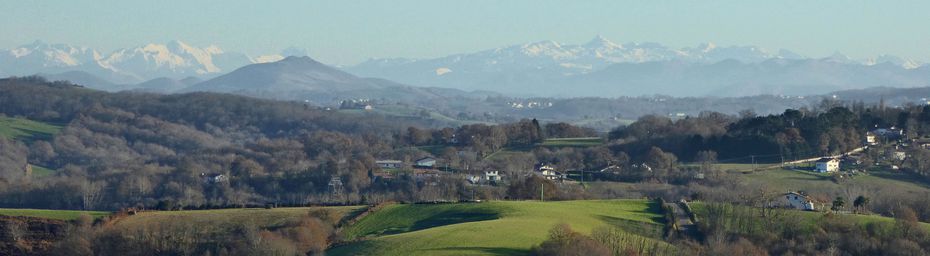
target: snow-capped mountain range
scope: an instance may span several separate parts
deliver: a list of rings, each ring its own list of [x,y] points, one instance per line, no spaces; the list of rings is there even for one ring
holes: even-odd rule
[[[781,94],[802,95],[822,93],[833,90],[858,89],[877,86],[904,87],[930,86],[930,66],[915,60],[886,55],[865,59],[852,59],[840,53],[821,58],[810,58],[785,49],[771,50],[753,46],[719,46],[709,43],[683,48],[674,48],[655,43],[629,43],[619,44],[599,36],[586,43],[573,45],[550,41],[543,41],[430,59],[374,59],[340,69],[356,76],[385,79],[407,85],[496,92],[519,96],[598,96],[607,97],[664,94],[675,96],[742,96],[764,94]],[[172,41],[165,44],[150,44],[103,53],[92,48],[36,42],[6,50],[0,50],[0,77],[40,74],[54,80],[69,80],[92,88],[112,91],[135,90],[170,93],[176,92],[249,65],[281,61],[290,56],[308,56],[305,50],[290,47],[278,54],[252,56],[226,50],[214,45],[195,47],[180,41]],[[337,88],[324,86],[329,80],[309,82],[298,79],[302,83],[323,88]],[[267,84],[251,84],[249,86],[261,87]],[[290,70],[282,73],[294,74],[298,71]]]
[[[415,85],[425,85],[473,90],[495,90],[506,93],[525,93],[529,95],[547,95],[534,92],[532,84],[552,87],[565,86],[592,74],[598,73],[614,65],[622,64],[677,63],[688,67],[710,65],[726,61],[734,61],[749,66],[758,65],[767,61],[808,61],[821,62],[825,65],[852,65],[868,67],[888,63],[906,70],[917,69],[925,63],[887,55],[861,60],[855,60],[839,53],[823,58],[811,58],[783,49],[774,51],[753,46],[718,46],[712,43],[677,49],[654,43],[631,43],[619,44],[598,36],[584,44],[571,45],[550,41],[544,41],[430,59],[373,59],[345,69],[352,73],[367,77],[378,77]],[[666,74],[674,74],[676,70],[668,70]],[[573,84],[581,87],[585,84]],[[556,81],[561,84],[552,84]]]
[[[634,42],[622,44],[615,43],[601,36],[598,36],[586,43],[574,45],[564,44],[553,41],[543,41],[481,51],[473,53],[459,54],[430,59],[409,59],[405,58],[373,59],[347,68],[351,70],[362,70],[424,63],[435,64],[446,64],[450,66],[458,66],[469,71],[474,69],[495,70],[511,68],[513,65],[536,68],[557,66],[565,68],[569,73],[581,73],[590,72],[617,63],[637,63],[663,61],[677,61],[710,64],[726,60],[735,60],[745,63],[756,63],[772,59],[806,59],[810,58],[785,49],[774,51],[754,46],[718,46],[713,43],[704,43],[697,46],[678,49],[652,42],[638,43]],[[915,60],[886,55],[860,60],[854,60],[840,53],[836,53],[823,59],[846,63],[857,63],[865,65],[872,65],[888,62],[909,69],[920,67],[923,63]],[[437,67],[449,69],[449,71],[455,72],[451,67]]]
[[[82,71],[118,84],[131,84],[162,77],[181,78],[193,76],[202,78],[215,76],[249,64],[281,60],[284,57],[262,56],[251,58],[244,54],[226,51],[215,45],[196,47],[176,40],[163,44],[148,44],[136,47],[120,49],[107,54],[87,47],[77,47],[65,44],[52,44],[38,41],[11,49],[0,51],[0,75],[5,76],[17,75],[50,74],[74,71]]]

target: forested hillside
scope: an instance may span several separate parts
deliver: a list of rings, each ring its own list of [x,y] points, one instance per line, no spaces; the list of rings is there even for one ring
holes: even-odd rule
[[[129,207],[188,208],[275,204],[342,203],[393,200],[422,200],[427,195],[434,199],[457,200],[472,191],[464,187],[464,177],[443,175],[436,178],[443,186],[420,182],[408,174],[382,180],[372,173],[381,171],[375,164],[376,159],[417,159],[431,153],[411,147],[421,141],[450,146],[463,145],[478,151],[482,156],[504,146],[530,145],[541,140],[539,123],[529,121],[501,126],[478,125],[434,130],[425,140],[415,131],[429,128],[433,121],[414,118],[387,117],[375,114],[346,114],[303,104],[256,99],[225,94],[199,93],[172,95],[100,92],[61,82],[50,83],[36,77],[0,80],[0,114],[32,122],[63,124],[57,135],[31,140],[0,138],[3,180],[0,189],[0,205],[8,207],[25,207],[63,209],[116,209]],[[33,166],[43,166],[57,171],[49,177],[40,178],[28,171]],[[503,197],[504,188],[489,187],[495,197]],[[335,192],[329,183],[339,177],[341,187]],[[467,138],[458,143],[455,135]]]
[[[372,168],[374,155],[389,153],[403,125],[416,121],[388,120],[376,115],[365,115],[360,118],[347,118],[340,114],[304,105],[247,98],[238,96],[204,93],[169,96],[127,93],[113,94],[89,90],[64,83],[48,83],[35,79],[10,79],[0,82],[0,113],[41,122],[67,124],[55,137],[23,142],[2,138],[4,166],[3,205],[19,207],[109,209],[139,205],[155,206],[163,200],[187,206],[209,204],[259,204],[269,201],[305,203],[312,192],[323,190],[331,175],[344,175],[349,189],[354,192],[369,185],[368,170]],[[55,177],[25,182],[23,168],[27,163],[59,169]],[[202,182],[205,176],[221,174],[232,177],[228,183],[214,185]]]

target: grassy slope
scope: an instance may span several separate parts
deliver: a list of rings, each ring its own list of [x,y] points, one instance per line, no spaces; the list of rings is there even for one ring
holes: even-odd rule
[[[540,146],[555,147],[585,147],[602,145],[604,143],[604,139],[599,137],[584,137],[580,138],[556,138],[546,139]]]
[[[792,216],[796,216],[803,219],[802,223],[807,230],[813,227],[813,226],[824,218],[833,217],[843,218],[853,220],[863,225],[870,223],[882,222],[891,223],[895,221],[894,218],[886,217],[878,215],[843,214],[839,214],[835,215],[822,212],[787,210]],[[697,215],[699,222],[701,217],[706,213],[706,205],[701,202],[695,202],[690,205]],[[921,223],[921,225],[930,231],[930,223]]]
[[[50,176],[56,173],[56,171],[45,167],[34,165],[32,165],[32,171],[33,169],[32,176],[35,177],[45,177]]]
[[[0,209],[0,215],[9,216],[21,216],[65,220],[74,220],[83,214],[87,214],[95,218],[99,218],[110,214],[110,212],[96,211],[86,211],[64,210],[55,210],[33,209]]]
[[[370,239],[335,248],[328,253],[332,255],[452,255],[475,254],[525,254],[529,248],[545,240],[549,229],[557,223],[568,223],[577,231],[588,233],[596,227],[612,225],[643,235],[654,236],[662,230],[657,205],[644,200],[602,200],[591,201],[534,202],[528,201],[500,201],[471,204],[439,205],[394,205],[366,217],[346,230],[349,237],[374,236]],[[377,236],[386,233],[396,234]]]
[[[54,135],[58,133],[62,128],[61,126],[19,118],[4,117],[0,117],[0,136],[10,139],[14,139],[29,142],[40,139],[49,139]]]
[[[340,109],[339,112],[344,113],[357,114],[376,113],[395,117],[419,119],[423,118],[419,113],[424,109],[413,107],[397,105],[376,105],[373,110],[349,109]],[[473,121],[467,120],[459,120],[433,111],[429,111],[429,119],[440,121],[455,126],[480,123],[487,124],[493,124],[488,122]]]
[[[28,143],[37,140],[49,140],[62,129],[62,126],[55,125],[47,123],[39,122],[21,118],[0,117],[0,136],[9,139],[19,140]],[[33,165],[33,177],[44,177],[54,174],[55,170],[50,169],[40,166]]]
[[[524,154],[530,152],[533,148],[538,147],[589,147],[603,145],[604,143],[603,138],[597,137],[583,137],[579,138],[553,138],[544,140],[542,143],[539,143],[534,146],[516,147],[507,147],[491,154],[485,157],[486,160],[504,159],[514,155]]]
[[[819,189],[841,189],[850,185],[855,185],[872,187],[877,188],[895,188],[905,192],[930,192],[930,188],[925,184],[909,181],[906,174],[885,172],[873,172],[869,175],[861,175],[855,176],[840,184],[832,182],[829,174],[821,174],[808,171],[786,170],[777,168],[773,169],[753,172],[743,175],[744,181],[751,185],[763,186],[782,191],[792,190],[795,191],[799,190],[808,191]]]

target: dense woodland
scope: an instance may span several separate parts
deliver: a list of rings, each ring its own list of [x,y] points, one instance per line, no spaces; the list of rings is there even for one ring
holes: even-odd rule
[[[487,197],[504,198],[507,187],[466,188],[462,177],[441,177],[430,183],[418,182],[410,176],[400,176],[395,179],[376,179],[371,173],[378,170],[374,163],[378,159],[416,159],[430,154],[413,146],[420,145],[446,145],[474,151],[482,157],[507,146],[529,146],[542,140],[545,127],[532,120],[503,125],[469,125],[456,128],[429,130],[425,120],[389,118],[374,114],[348,114],[296,103],[269,101],[231,95],[203,93],[168,95],[99,92],[60,82],[51,83],[35,77],[3,80],[0,84],[0,114],[63,125],[61,132],[51,138],[29,141],[2,139],[3,181],[0,203],[5,206],[63,209],[175,208],[222,207],[265,204],[302,205],[313,203],[362,203],[389,200],[414,201],[471,198],[477,190]],[[595,135],[592,131],[563,124],[545,125],[555,135]],[[27,163],[59,170],[55,176],[33,179],[25,175],[24,167]],[[328,185],[333,177],[339,177],[344,185],[337,199]],[[207,178],[222,174],[230,178],[223,182],[208,182]]]

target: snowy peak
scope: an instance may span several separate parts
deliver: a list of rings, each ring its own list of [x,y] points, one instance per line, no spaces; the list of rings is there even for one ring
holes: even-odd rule
[[[24,45],[9,50],[4,54],[21,61],[28,62],[36,62],[44,67],[64,67],[77,66],[89,62],[93,62],[100,54],[93,50],[86,48],[79,48],[64,44],[49,44],[38,40],[30,44]]]
[[[260,55],[250,59],[254,63],[265,63],[276,62],[284,59],[290,56],[295,56],[300,57],[309,56],[308,51],[302,48],[292,46],[283,50],[282,50],[280,54]]]
[[[553,41],[541,41],[431,59],[373,59],[345,69],[363,77],[379,77],[407,84],[436,86],[472,90],[492,90],[509,93],[555,92],[567,86],[574,87],[597,82],[600,90],[622,87],[627,90],[642,89],[634,84],[648,85],[642,81],[667,79],[669,84],[691,84],[697,88],[719,84],[725,81],[758,88],[744,90],[749,94],[759,91],[773,92],[772,88],[791,82],[798,84],[825,84],[829,86],[846,86],[833,82],[840,81],[846,82],[913,85],[922,80],[909,77],[919,72],[897,74],[893,67],[913,68],[920,67],[923,63],[889,56],[882,56],[869,60],[855,60],[840,54],[815,60],[785,49],[771,50],[751,45],[725,45],[708,42],[689,47],[677,48],[650,42],[633,42],[618,44],[600,35],[582,44],[566,44]],[[887,74],[877,73],[862,76],[855,80],[848,80],[849,74],[858,74],[866,69],[888,71]],[[752,78],[764,75],[758,70],[774,70],[770,80]],[[693,80],[670,81],[691,75]],[[623,70],[623,76],[606,75]],[[785,76],[790,70],[796,76]],[[681,92],[676,89],[661,93]],[[703,77],[697,74],[717,74]]]
[[[548,57],[553,59],[557,59],[569,57],[574,56],[571,52],[564,49],[562,47],[559,43],[550,40],[548,41],[543,41],[521,45],[520,49],[522,54],[529,57]]]
[[[912,59],[907,59],[891,55],[881,55],[874,58],[870,58],[866,60],[864,64],[869,66],[883,64],[890,64],[894,66],[898,66],[907,69],[916,69],[924,64],[920,62]]]
[[[285,57],[281,55],[277,54],[274,54],[270,55],[262,55],[249,59],[254,63],[265,63],[276,62],[284,59]]]
[[[853,64],[858,62],[854,60],[846,55],[839,52],[834,52],[833,54],[821,60],[825,61],[838,63],[847,64]]]
[[[587,48],[622,48],[622,46],[611,41],[605,38],[600,35],[597,35],[597,36],[585,44],[583,45]]]
[[[235,63],[238,65],[225,65],[225,63],[214,63],[214,56],[226,54],[223,50],[214,45],[200,48],[189,45],[181,41],[176,40],[165,44],[149,44],[135,48],[118,50],[102,62],[104,66],[113,67],[119,70],[129,72],[136,72],[143,70],[147,72],[154,72],[164,76],[202,75],[223,72],[225,67],[230,69],[249,63]]]
[[[119,83],[137,83],[159,77],[181,78],[189,76],[211,76],[253,63],[245,54],[228,52],[215,45],[197,47],[178,40],[171,41],[165,44],[152,43],[130,48],[120,49],[107,54],[85,47],[76,47],[65,44],[52,44],[38,41],[6,50],[0,50],[0,70],[4,70],[4,75],[30,75],[38,73],[57,73],[69,71],[82,71]]]

